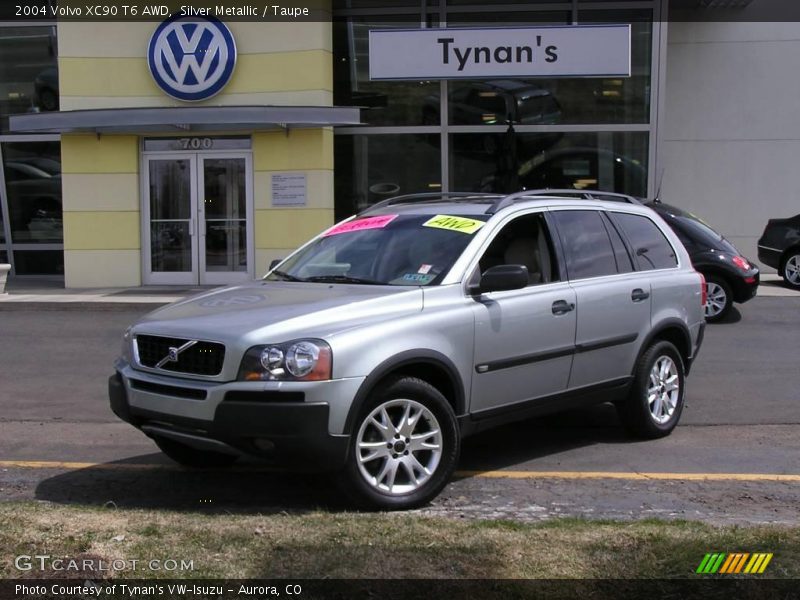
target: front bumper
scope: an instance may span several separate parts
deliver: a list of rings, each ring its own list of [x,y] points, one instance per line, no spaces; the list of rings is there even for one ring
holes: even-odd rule
[[[320,382],[208,383],[169,377],[156,376],[135,371],[128,365],[117,365],[117,372],[109,378],[109,398],[112,411],[121,419],[140,429],[151,437],[164,436],[198,449],[255,455],[274,463],[306,465],[323,470],[334,470],[343,466],[347,457],[350,437],[343,433],[347,410],[363,378],[357,378]]]

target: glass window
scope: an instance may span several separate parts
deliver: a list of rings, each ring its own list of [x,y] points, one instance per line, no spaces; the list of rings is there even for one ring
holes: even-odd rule
[[[440,84],[433,81],[369,81],[369,45],[368,38],[370,29],[419,28],[419,21],[412,23],[408,22],[408,17],[403,17],[404,21],[386,22],[368,21],[355,17],[344,20],[335,20],[333,24],[334,76],[334,104],[341,106],[360,106],[362,122],[374,126],[415,125],[438,125],[440,121]]]
[[[0,27],[0,132],[8,131],[8,115],[13,114],[59,110],[59,90],[57,64],[57,48],[55,27]]]
[[[613,248],[618,273],[628,273],[634,270],[630,255],[619,233],[613,223],[608,220],[604,220]]]
[[[479,269],[481,273],[492,267],[505,264],[519,264],[528,268],[530,286],[559,280],[558,270],[555,263],[551,240],[546,224],[541,214],[534,214],[517,218],[503,228],[493,240],[479,261]]]
[[[441,191],[441,166],[439,142],[439,134],[421,135],[335,135],[336,176],[335,180],[336,210],[337,221],[348,217],[381,200],[400,194]]]
[[[562,188],[591,189],[647,196],[647,165],[649,136],[646,132],[584,133],[517,133],[511,129],[503,133],[484,133],[452,134],[450,138],[451,189],[459,191],[489,191],[507,193],[524,189]]]
[[[353,283],[409,286],[438,285],[472,239],[472,234],[424,225],[436,216],[432,214],[416,215],[384,214],[360,218],[329,231],[327,235],[318,239],[282,264],[280,270],[271,274],[267,279],[329,283]],[[487,220],[488,215],[460,215],[476,223]]]
[[[600,214],[596,211],[588,210],[564,210],[553,212],[558,228],[565,254],[568,276],[572,280],[616,274],[617,270],[614,252],[609,236]]]
[[[3,165],[5,178],[12,244],[63,243],[62,216],[60,142],[9,142],[2,144]]]
[[[603,78],[573,78],[497,79],[485,81],[450,81],[449,86],[449,116],[451,125],[482,125],[503,124],[509,121],[524,125],[566,125],[596,123],[648,124],[650,109],[650,83],[652,34],[651,11],[583,11],[580,22],[602,23],[631,23],[632,76],[628,78],[619,77]],[[504,15],[463,14],[448,16],[448,26],[485,26],[488,20],[492,26],[513,26],[563,24],[572,22],[570,13],[508,13]]]
[[[62,250],[14,250],[14,263],[16,275],[63,275],[64,271],[64,256]]]
[[[6,240],[4,224],[3,215],[1,208],[0,211],[0,264],[8,264],[8,256],[6,244]]]
[[[670,268],[677,266],[677,259],[674,249],[654,222],[645,216],[621,213],[613,213],[613,220],[618,223],[630,242],[640,270],[646,270]]]

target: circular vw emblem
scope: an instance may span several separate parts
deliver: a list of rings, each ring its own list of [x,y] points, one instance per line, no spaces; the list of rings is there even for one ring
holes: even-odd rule
[[[169,95],[177,99],[187,101],[200,101],[214,96],[229,82],[236,63],[236,47],[232,34],[225,24],[213,17],[190,17],[174,15],[159,25],[150,40],[148,50],[148,62],[150,71],[157,85]]]
[[[264,296],[257,294],[251,294],[247,295],[236,296],[225,298],[213,298],[199,302],[200,306],[212,308],[240,306],[257,303],[265,299]]]

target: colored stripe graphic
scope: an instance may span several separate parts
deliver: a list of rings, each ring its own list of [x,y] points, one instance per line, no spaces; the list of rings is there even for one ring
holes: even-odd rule
[[[702,560],[696,571],[699,574],[762,574],[773,557],[773,553],[743,553],[707,553]]]

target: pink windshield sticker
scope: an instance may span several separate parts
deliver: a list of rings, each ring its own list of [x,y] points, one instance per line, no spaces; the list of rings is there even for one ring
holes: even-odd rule
[[[326,236],[370,229],[379,229],[384,227],[397,217],[397,213],[390,215],[384,215],[364,218],[346,222],[335,226],[323,235]]]

